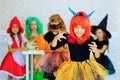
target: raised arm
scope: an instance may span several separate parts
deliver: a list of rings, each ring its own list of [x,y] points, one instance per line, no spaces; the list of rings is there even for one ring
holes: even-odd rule
[[[67,43],[67,39],[66,36],[69,35],[65,33],[67,32],[59,32],[59,34],[55,36],[52,42],[51,49],[54,50],[62,46]]]

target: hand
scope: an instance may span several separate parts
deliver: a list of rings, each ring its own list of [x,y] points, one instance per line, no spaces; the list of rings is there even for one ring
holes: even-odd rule
[[[95,35],[94,40],[97,40],[99,38],[96,36]]]
[[[92,42],[92,44],[88,44],[88,45],[90,49],[89,50],[95,53],[97,50],[97,46],[95,42]]]
[[[67,32],[64,31],[63,33],[61,30],[55,38],[60,41],[62,40],[60,39],[66,39],[66,37],[62,35]]]
[[[89,50],[95,53],[95,57],[98,58],[100,57],[100,53],[97,48],[97,46],[95,42],[92,42],[92,44],[88,44],[88,46],[91,48]]]
[[[29,48],[24,48],[26,47],[22,48],[22,51],[27,51],[28,49]]]

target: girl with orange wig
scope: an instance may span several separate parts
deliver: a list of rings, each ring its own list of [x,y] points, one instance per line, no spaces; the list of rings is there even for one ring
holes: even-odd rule
[[[96,50],[97,46],[93,40],[93,39],[90,35],[91,28],[90,27],[90,22],[89,18],[94,11],[92,12],[88,15],[84,12],[82,11],[77,13],[77,14],[72,10],[69,7],[69,9],[74,15],[71,20],[70,25],[70,34],[67,34],[67,36],[65,36],[66,32],[59,32],[59,33],[54,39],[52,42],[51,49],[54,50],[67,43],[68,43],[70,54],[70,56],[71,60],[63,62],[58,69],[54,74],[56,78],[55,80],[98,80],[98,79],[102,80],[106,80],[106,76],[107,74],[106,70],[103,66],[96,62],[93,56],[90,56],[90,53],[93,52],[95,53],[95,57],[98,58],[99,58],[100,55],[98,51]]]

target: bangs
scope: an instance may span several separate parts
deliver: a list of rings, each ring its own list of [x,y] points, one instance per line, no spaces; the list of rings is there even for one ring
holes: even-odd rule
[[[79,25],[84,28],[86,28],[90,27],[90,23],[89,19],[84,18],[86,17],[77,16],[72,18],[70,26],[73,27],[75,27]]]

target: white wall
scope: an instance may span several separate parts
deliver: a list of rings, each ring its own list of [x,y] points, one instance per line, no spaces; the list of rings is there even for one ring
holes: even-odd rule
[[[119,75],[120,75],[120,71],[119,66],[120,68],[119,61],[120,52],[119,49],[120,49],[119,45],[120,37],[119,38],[120,31],[119,24],[120,26],[119,20],[120,22],[119,5],[119,0],[0,0],[0,37],[0,64],[2,60],[4,55],[6,54],[7,46],[2,44],[6,43],[3,41],[6,29],[9,24],[10,19],[15,15],[19,17],[24,27],[25,25],[25,21],[28,16],[37,16],[41,21],[44,25],[44,32],[46,32],[47,28],[48,19],[51,15],[56,13],[60,14],[65,22],[66,26],[67,24],[67,28],[69,31],[69,23],[70,19],[72,16],[73,15],[69,12],[68,7],[69,5],[73,10],[77,11],[81,11],[82,10],[86,12],[86,13],[90,13],[91,11],[96,10],[96,12],[91,16],[90,21],[91,19],[91,24],[97,25],[103,18],[107,13],[108,15],[108,29],[111,33],[112,34],[112,38],[110,40],[110,49],[109,53],[106,54],[109,55],[113,62],[115,66],[117,72],[116,73],[114,76],[112,76],[111,80],[120,80]],[[4,74],[0,75],[0,80],[6,80],[4,79],[3,78]]]

